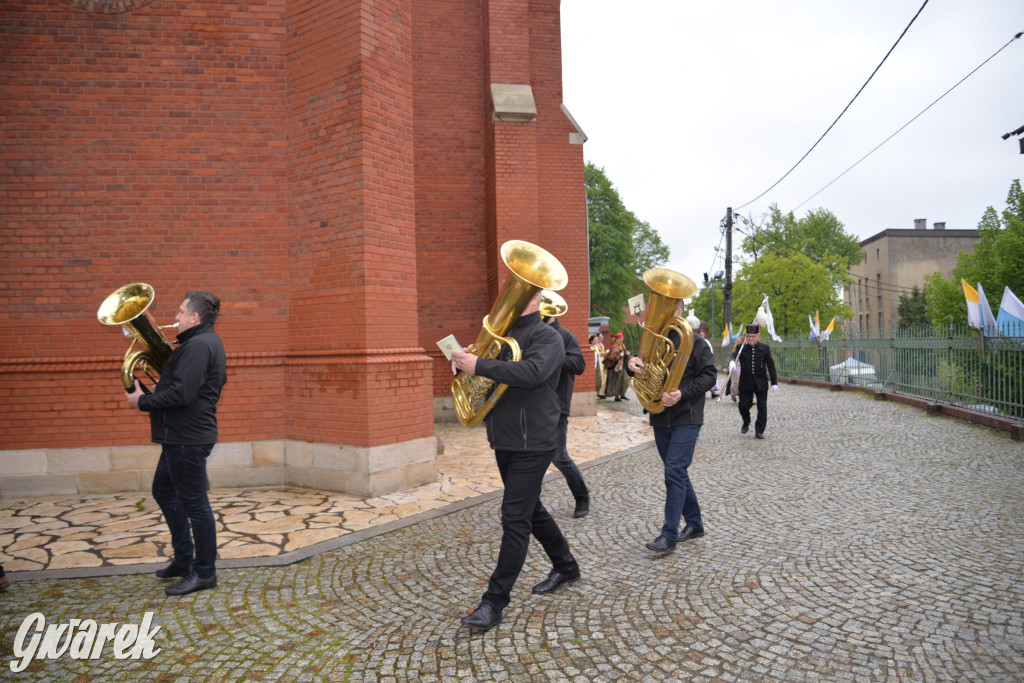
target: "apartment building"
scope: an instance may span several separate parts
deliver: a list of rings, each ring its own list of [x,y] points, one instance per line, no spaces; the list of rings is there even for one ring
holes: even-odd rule
[[[866,255],[865,261],[849,269],[854,281],[844,289],[844,299],[853,311],[853,319],[843,322],[844,334],[848,336],[872,336],[890,334],[898,324],[898,308],[900,295],[909,295],[915,285],[923,289],[925,276],[936,271],[949,278],[960,251],[971,250],[980,238],[978,230],[947,230],[944,222],[936,222],[930,230],[925,219],[914,219],[914,229],[887,229],[864,240],[860,244]]]

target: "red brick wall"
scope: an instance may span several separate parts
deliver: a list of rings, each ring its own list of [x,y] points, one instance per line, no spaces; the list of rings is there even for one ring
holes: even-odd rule
[[[228,349],[229,377],[220,410],[221,441],[290,438],[358,445],[387,444],[432,434],[431,396],[447,396],[450,374],[433,342],[451,331],[469,344],[507,272],[497,256],[497,244],[512,238],[532,240],[557,255],[570,272],[568,326],[586,343],[587,260],[582,148],[568,144],[569,123],[559,109],[561,94],[557,1],[406,0],[332,3],[309,0],[202,2],[162,0],[124,14],[93,14],[50,0],[0,4],[0,255],[0,449],[146,443],[146,422],[125,405],[116,374],[127,340],[94,318],[102,298],[123,284],[142,280],[156,287],[156,318],[168,324],[184,292],[202,286],[224,300],[218,329]],[[534,124],[493,124],[489,96],[490,82],[532,83],[539,113]]]
[[[0,337],[3,341],[0,399],[0,448],[20,448],[139,443],[148,440],[146,421],[124,404],[116,369],[127,344],[119,331],[96,322],[96,310],[105,296],[126,282],[148,281],[158,292],[153,309],[159,321],[169,324],[185,291],[199,287],[211,289],[225,300],[218,329],[234,356],[221,408],[222,440],[274,438],[282,436],[281,402],[261,399],[280,392],[282,368],[241,362],[237,353],[282,352],[287,348],[287,208],[285,188],[285,106],[284,1],[261,3],[167,1],[124,14],[102,16],[50,2],[0,4],[0,211],[0,249],[5,267],[0,288]]]
[[[480,33],[483,26],[482,6],[463,0],[442,0],[417,3],[413,21],[416,49],[414,53],[415,159],[417,277],[420,291],[417,342],[431,358],[433,396],[450,396],[451,372],[435,342],[453,332],[462,344],[472,344],[492,298],[487,288],[488,248],[485,227],[487,200],[485,184],[485,130],[489,109]]]
[[[290,317],[293,354],[286,384],[288,437],[369,446],[432,435],[433,423],[428,359],[416,345],[417,287],[413,122],[412,9],[409,0],[367,3],[324,3],[317,0],[290,3],[287,47],[289,75],[289,190],[295,238],[291,256],[292,271]]]

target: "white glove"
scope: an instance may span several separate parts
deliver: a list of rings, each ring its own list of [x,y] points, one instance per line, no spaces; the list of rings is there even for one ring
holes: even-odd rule
[[[779,387],[780,386],[776,384],[771,386],[771,391],[778,391]]]

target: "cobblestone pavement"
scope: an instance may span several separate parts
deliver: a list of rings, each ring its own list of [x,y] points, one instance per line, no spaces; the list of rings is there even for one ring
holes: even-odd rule
[[[770,397],[766,440],[741,435],[733,403],[709,403],[692,473],[708,533],[660,559],[642,547],[658,534],[663,497],[660,460],[646,445],[593,462],[583,470],[594,496],[591,515],[574,521],[570,498],[556,473],[543,494],[580,561],[584,579],[549,596],[533,596],[529,590],[549,569],[543,553],[535,543],[500,626],[485,633],[469,632],[457,620],[475,606],[493,568],[500,536],[496,493],[482,494],[479,503],[369,536],[293,565],[219,570],[219,588],[180,598],[165,598],[161,581],[147,574],[17,581],[0,598],[0,665],[11,680],[105,680],[558,681],[959,680],[1020,681],[1024,672],[1024,445],[1000,433],[854,393],[785,385]],[[34,611],[53,624],[78,619],[139,624],[147,611],[161,630],[153,637],[160,650],[152,659],[117,660],[109,647],[96,658],[32,661],[25,672],[10,673],[17,630]],[[602,408],[636,412],[635,401]]]

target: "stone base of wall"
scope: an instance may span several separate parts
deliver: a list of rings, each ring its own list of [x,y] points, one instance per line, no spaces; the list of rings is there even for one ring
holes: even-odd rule
[[[293,485],[321,490],[343,492],[362,497],[374,497],[436,481],[438,475],[436,467],[437,440],[432,436],[406,442],[370,448],[287,440],[217,443],[208,461],[208,473],[211,487],[224,488]],[[0,451],[0,498],[6,499],[50,495],[75,495],[126,492],[149,492],[160,453],[160,445],[14,450]]]

